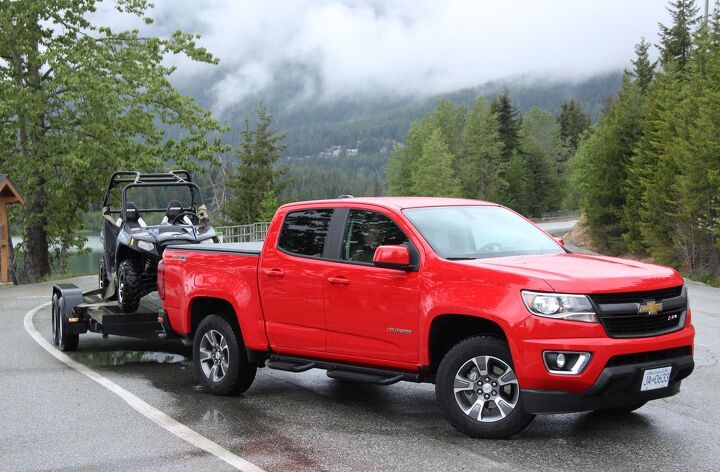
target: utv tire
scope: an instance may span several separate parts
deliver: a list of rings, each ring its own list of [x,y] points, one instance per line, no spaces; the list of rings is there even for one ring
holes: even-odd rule
[[[104,257],[100,259],[98,279],[98,285],[102,292],[103,297],[107,288],[109,284],[109,280],[108,280]]]
[[[123,312],[128,313],[135,312],[139,306],[142,290],[140,276],[140,272],[130,259],[124,259],[121,263],[118,269],[118,300],[120,308]]]
[[[58,298],[57,294],[53,294],[52,298],[51,309],[52,338],[53,344],[59,345],[58,332],[58,311],[59,313],[58,304]]]
[[[645,405],[648,402],[641,402],[621,407],[607,408],[595,410],[596,412],[614,415],[622,415],[631,413]]]
[[[57,308],[55,316],[56,326],[56,333],[57,344],[61,351],[69,352],[69,351],[76,351],[79,343],[79,334],[72,334],[68,333],[68,323],[64,320],[65,306],[65,302],[63,298],[58,296],[56,306]]]
[[[507,438],[523,430],[533,420],[534,415],[526,413],[523,407],[521,390],[515,374],[511,355],[507,344],[498,338],[487,336],[476,336],[461,341],[448,351],[440,363],[436,376],[436,396],[443,412],[449,422],[459,431],[471,437],[494,439]]]
[[[252,385],[256,375],[257,365],[249,363],[240,332],[236,325],[230,323],[223,317],[216,315],[209,315],[202,320],[195,333],[193,344],[193,359],[198,377],[205,390],[211,394],[224,396],[235,395],[245,391]]]

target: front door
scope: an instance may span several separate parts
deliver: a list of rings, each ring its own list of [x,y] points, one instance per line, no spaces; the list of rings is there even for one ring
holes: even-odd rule
[[[325,280],[325,303],[327,338],[327,351],[331,353],[414,364],[418,362],[418,303],[420,279],[420,273],[375,267],[372,262],[375,249],[380,245],[411,244],[405,234],[388,216],[375,211],[351,209],[345,224],[340,252],[335,261],[327,262],[328,269]]]

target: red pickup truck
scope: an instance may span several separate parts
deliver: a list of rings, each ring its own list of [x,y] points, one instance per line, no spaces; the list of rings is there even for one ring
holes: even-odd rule
[[[229,243],[175,246],[165,251],[158,275],[159,292],[163,302],[162,321],[173,332],[193,339],[193,356],[199,379],[207,391],[223,396],[249,389],[259,366],[298,373],[313,368],[326,369],[330,378],[388,385],[402,380],[435,383],[437,399],[448,421],[461,432],[474,437],[495,438],[511,436],[526,427],[537,413],[600,410],[615,413],[631,412],[649,401],[679,393],[681,381],[693,371],[693,330],[684,279],[672,269],[625,259],[574,253],[525,218],[502,206],[472,199],[406,198],[351,198],[286,204],[277,211],[263,243]]]

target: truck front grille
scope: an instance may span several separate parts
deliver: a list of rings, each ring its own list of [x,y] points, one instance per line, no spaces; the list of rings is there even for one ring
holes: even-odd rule
[[[589,295],[596,306],[599,319],[609,336],[618,338],[633,337],[649,337],[669,333],[681,329],[685,321],[687,306],[686,289],[682,286],[648,292],[636,292]],[[640,306],[648,302],[662,303],[663,307],[656,314],[640,313]]]

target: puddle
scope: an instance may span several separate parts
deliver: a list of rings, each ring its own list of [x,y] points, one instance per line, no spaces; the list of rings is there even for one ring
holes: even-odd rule
[[[162,352],[136,351],[110,351],[108,352],[98,352],[76,353],[73,357],[86,364],[92,366],[113,366],[142,363],[153,363],[168,364],[179,363],[189,360],[182,355]]]

